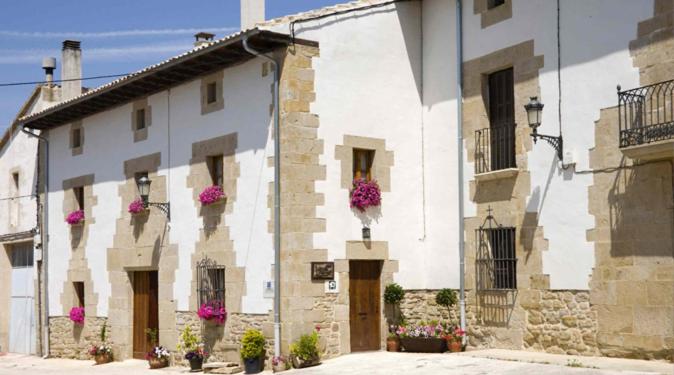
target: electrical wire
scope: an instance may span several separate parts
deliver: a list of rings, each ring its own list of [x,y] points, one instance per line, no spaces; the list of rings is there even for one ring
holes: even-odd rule
[[[18,86],[25,85],[30,85],[45,84],[65,82],[78,81],[92,80],[96,79],[111,78],[120,77],[129,75],[129,72],[124,74],[117,74],[96,76],[80,78],[69,79],[48,81],[40,81],[20,82],[0,83],[0,87]]]

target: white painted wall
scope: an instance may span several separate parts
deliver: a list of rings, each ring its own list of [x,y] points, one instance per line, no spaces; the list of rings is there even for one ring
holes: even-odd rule
[[[36,199],[30,196],[35,194],[36,178],[36,163],[37,143],[36,139],[29,136],[17,129],[10,137],[9,141],[0,149],[0,235],[28,231],[36,227]],[[19,172],[19,181],[18,192],[14,187],[12,172]],[[24,197],[11,200],[15,197]]]

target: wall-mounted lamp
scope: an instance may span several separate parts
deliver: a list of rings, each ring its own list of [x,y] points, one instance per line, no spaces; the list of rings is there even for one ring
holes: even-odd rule
[[[563,141],[562,136],[553,136],[538,134],[537,129],[541,125],[542,112],[544,104],[538,101],[538,97],[530,97],[530,100],[524,107],[527,113],[527,117],[529,126],[532,130],[531,136],[533,137],[534,143],[536,143],[538,138],[540,138],[546,141],[556,149],[558,158],[561,162],[563,159]]]
[[[147,209],[148,207],[153,206],[159,208],[163,212],[164,212],[169,220],[170,221],[170,202],[163,203],[149,202],[149,196],[151,183],[152,181],[145,176],[144,176],[137,180],[137,185],[139,192],[143,205],[143,207]]]

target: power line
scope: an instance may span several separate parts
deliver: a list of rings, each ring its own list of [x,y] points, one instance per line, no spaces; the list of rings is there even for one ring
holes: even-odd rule
[[[0,87],[16,86],[25,85],[29,85],[44,84],[65,82],[76,81],[95,80],[93,79],[111,78],[120,77],[129,75],[129,72],[124,74],[118,74],[97,76],[69,79],[62,80],[44,81],[21,82],[5,83],[0,83]]]

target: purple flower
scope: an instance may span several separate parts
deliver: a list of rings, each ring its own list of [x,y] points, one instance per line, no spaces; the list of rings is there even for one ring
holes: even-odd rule
[[[210,186],[204,189],[199,195],[199,199],[202,205],[209,205],[217,202],[225,197],[225,194],[220,186],[214,185],[215,186]]]
[[[76,210],[67,215],[66,220],[67,224],[73,225],[81,223],[84,219],[84,211],[82,210]]]
[[[357,179],[353,181],[353,188],[350,193],[350,205],[352,208],[356,208],[363,213],[368,207],[375,207],[381,205],[381,194],[379,186],[375,180],[368,181],[361,179]]]
[[[70,320],[79,325],[83,325],[84,321],[85,313],[84,307],[74,307],[69,311],[69,316]]]
[[[128,208],[128,212],[132,214],[137,214],[145,210],[145,208],[141,199],[136,199],[129,204]]]

